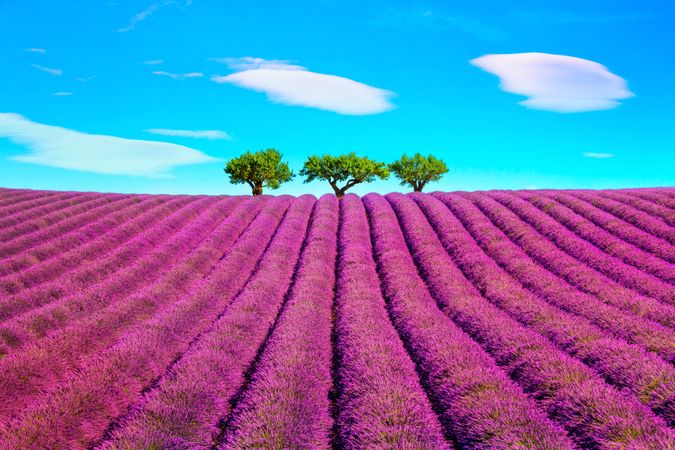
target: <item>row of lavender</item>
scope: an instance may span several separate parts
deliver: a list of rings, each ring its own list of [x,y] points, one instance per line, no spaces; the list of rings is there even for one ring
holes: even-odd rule
[[[272,234],[291,199],[285,197],[270,201],[266,198],[249,200],[242,203],[239,199],[197,199],[201,207],[193,209],[189,223],[171,220],[173,235],[161,237],[151,233],[140,240],[157,239],[149,254],[127,269],[141,274],[137,288],[112,297],[127,285],[114,286],[107,292],[109,282],[115,284],[116,277],[107,277],[92,286],[100,292],[93,292],[77,303],[88,308],[91,302],[111,302],[107,305],[92,308],[81,320],[71,320],[54,334],[29,342],[25,347],[0,361],[2,378],[1,411],[5,423],[3,440],[17,447],[79,447],[101,437],[109,423],[132,405],[149,383],[164,372],[171,361],[188,347],[199,331],[207,328],[219,312],[219,288],[215,284],[216,270],[228,260],[229,274],[220,274],[228,279],[247,276],[246,270],[239,272],[242,255],[248,255],[251,248],[244,248],[240,241],[246,237],[260,253],[265,248],[264,236]],[[71,308],[71,313],[82,316],[80,308]],[[233,209],[219,203],[233,203]],[[50,435],[45,434],[44,429],[55,430]]]
[[[583,201],[584,192],[471,195],[348,196],[339,205],[334,197],[260,199],[120,196],[106,201],[77,194],[0,193],[0,211],[7,207],[9,217],[26,213],[17,206],[31,204],[45,216],[46,232],[28,227],[15,229],[20,220],[7,220],[0,232],[13,229],[16,251],[0,263],[7,271],[0,279],[7,292],[0,303],[0,331],[6,357],[0,360],[0,439],[11,447],[191,448],[196,447],[250,448],[265,445],[277,448],[378,447],[560,448],[617,446],[663,448],[673,445],[674,396],[671,265],[665,257],[674,195],[668,190],[604,192],[601,204]],[[632,220],[623,222],[624,233],[656,239],[663,254],[623,241],[616,232],[617,219],[601,218],[629,210]],[[648,215],[655,222],[637,227],[640,215]],[[23,246],[37,256],[20,260]],[[61,253],[39,253],[42,248],[61,248]],[[569,207],[554,197],[569,194]],[[612,238],[625,244],[614,251]],[[65,270],[57,264],[61,257],[70,268]],[[586,220],[575,208],[597,219]]]

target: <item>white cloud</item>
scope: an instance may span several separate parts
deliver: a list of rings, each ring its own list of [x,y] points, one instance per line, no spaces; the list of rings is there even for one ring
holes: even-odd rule
[[[611,153],[593,152],[587,152],[583,153],[583,156],[587,158],[602,159],[606,159],[615,157],[615,155]]]
[[[381,113],[396,108],[389,100],[395,95],[389,91],[374,87],[343,77],[309,71],[303,67],[289,64],[285,61],[275,60],[270,61],[248,57],[237,59],[227,59],[230,67],[245,69],[226,76],[212,76],[212,81],[219,83],[227,83],[259,92],[264,92],[271,101],[288,105],[311,107],[347,115],[364,115]]]
[[[157,60],[152,60],[144,61],[143,64],[148,65],[160,65],[164,63],[165,62],[161,59],[155,59]]]
[[[55,92],[51,95],[56,96],[70,96],[75,94],[72,92],[62,91],[58,91],[60,92]]]
[[[122,175],[156,177],[166,177],[171,169],[175,166],[214,162],[218,160],[191,148],[171,143],[143,140],[133,140],[113,136],[89,134],[56,126],[47,125],[33,122],[20,115],[12,113],[0,113],[0,136],[29,148],[31,153],[12,157],[15,161],[108,175]]]
[[[500,86],[503,91],[530,97],[518,103],[529,108],[565,113],[603,110],[615,108],[622,104],[618,101],[635,96],[627,87],[626,80],[612,73],[604,66],[596,62],[576,57],[543,53],[521,53],[519,54],[492,54],[473,59],[471,63],[500,78]]]
[[[95,74],[94,76],[82,77],[77,77],[76,80],[80,82],[87,82],[95,78],[96,78]]]
[[[163,0],[152,4],[142,11],[138,13],[131,18],[129,23],[126,27],[120,28],[116,31],[121,33],[130,31],[135,28],[137,24],[143,21],[155,13],[162,8],[169,5],[173,5],[180,6],[181,2],[174,0]],[[182,3],[185,7],[192,5],[192,0],[186,0]]]
[[[61,76],[64,72],[60,69],[56,69],[43,66],[35,64],[31,64],[31,66],[41,71],[48,73],[52,75]]]
[[[181,74],[170,73],[163,71],[153,71],[152,74],[160,76],[165,76],[175,80],[181,80],[189,78],[198,78],[203,76],[203,73],[197,72],[193,72]]]
[[[198,139],[221,140],[230,140],[232,139],[231,135],[223,131],[217,130],[187,130],[165,129],[153,128],[153,129],[144,130],[149,133],[160,135],[168,136],[185,137]]]
[[[43,48],[25,48],[24,51],[29,52],[45,54],[46,52],[47,51]]]

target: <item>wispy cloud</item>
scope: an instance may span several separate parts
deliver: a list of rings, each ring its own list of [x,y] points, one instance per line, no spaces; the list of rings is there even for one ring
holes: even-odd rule
[[[653,19],[655,15],[644,13],[608,14],[599,14],[581,13],[568,10],[548,9],[550,10],[522,11],[515,12],[510,15],[515,19],[529,24],[548,25],[596,24],[611,23]]]
[[[487,55],[471,60],[472,64],[500,78],[500,88],[504,91],[530,97],[518,103],[529,108],[565,113],[603,110],[615,108],[621,105],[620,100],[635,96],[627,87],[626,80],[612,73],[604,66],[596,62],[576,57],[543,53],[522,53],[518,54],[499,54]]]
[[[153,134],[162,135],[166,136],[185,137],[197,139],[220,140],[230,140],[232,139],[231,135],[226,132],[218,130],[185,130],[169,129],[153,128],[144,131]]]
[[[268,60],[261,58],[251,57],[229,58],[211,58],[211,60],[217,62],[225,64],[232,69],[240,71],[246,70],[261,69],[299,70],[306,70],[306,68],[298,65],[293,64],[293,61],[285,60]]]
[[[0,136],[27,147],[31,153],[12,157],[16,161],[87,172],[111,175],[123,175],[153,177],[167,177],[171,169],[177,166],[216,162],[218,160],[191,148],[171,143],[143,140],[133,140],[113,136],[89,134],[56,126],[42,124],[31,121],[18,114],[10,113],[0,113]]]
[[[46,53],[46,50],[43,48],[25,48],[24,51],[27,52],[37,53],[44,54]]]
[[[130,31],[136,27],[138,23],[142,22],[155,13],[166,6],[173,5],[180,7],[182,5],[186,7],[192,5],[192,0],[186,0],[182,2],[177,0],[163,0],[152,4],[142,11],[134,15],[130,20],[129,24],[125,27],[117,29],[116,31],[122,33]]]
[[[51,74],[51,75],[60,76],[63,74],[63,71],[60,69],[51,68],[35,64],[31,64],[31,66],[41,71]]]
[[[374,20],[374,24],[383,27],[405,27],[421,29],[438,30],[455,30],[466,33],[483,40],[491,41],[500,39],[504,37],[504,33],[494,26],[484,20],[471,17],[457,13],[435,10],[419,7],[409,7],[411,8],[393,9],[384,10],[380,12],[378,17]]]
[[[288,105],[308,107],[331,111],[347,115],[363,115],[383,113],[396,107],[389,101],[395,94],[389,91],[371,86],[340,76],[312,72],[301,66],[288,64],[280,60],[265,61],[259,58],[244,57],[239,59],[225,58],[226,63],[232,68],[243,70],[224,76],[217,75],[210,78],[217,83],[226,83],[267,94],[268,99],[274,102]]]
[[[148,65],[160,65],[164,63],[165,62],[161,59],[155,59],[157,60],[152,60],[144,61],[143,64]]]
[[[611,153],[593,152],[587,152],[583,153],[583,156],[587,158],[600,159],[606,159],[615,157],[615,155]]]
[[[95,78],[96,78],[95,74],[94,76],[82,77],[77,77],[76,80],[80,82],[87,82]]]
[[[179,74],[162,71],[153,71],[152,74],[160,76],[165,76],[171,78],[175,80],[183,80],[189,78],[196,78],[203,77],[203,73],[199,72],[194,72]]]
[[[55,92],[51,95],[56,96],[71,96],[75,94],[73,92],[63,91],[58,91],[60,92]]]

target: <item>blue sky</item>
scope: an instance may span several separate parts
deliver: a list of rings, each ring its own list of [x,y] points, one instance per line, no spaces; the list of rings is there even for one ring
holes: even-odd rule
[[[280,150],[297,173],[308,154],[354,152],[390,162],[404,152],[432,153],[444,159],[451,170],[432,190],[459,190],[537,188],[603,188],[675,185],[674,81],[675,54],[675,6],[669,1],[438,1],[218,1],[214,0],[78,1],[0,0],[0,53],[4,62],[0,74],[0,187],[160,193],[249,194],[248,186],[231,186],[222,170],[226,160],[244,151],[273,147]],[[328,184],[306,184],[299,177],[273,193],[330,192]],[[393,179],[354,188],[355,192],[406,190]]]

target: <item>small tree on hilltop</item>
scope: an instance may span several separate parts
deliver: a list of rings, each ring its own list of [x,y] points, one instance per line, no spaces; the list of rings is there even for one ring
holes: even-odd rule
[[[276,149],[261,150],[253,153],[248,151],[240,156],[232,159],[228,162],[224,171],[229,175],[231,184],[247,184],[251,187],[253,195],[261,195],[264,187],[275,189],[279,188],[282,183],[290,181],[294,176],[287,163],[282,161],[282,155]]]
[[[444,174],[449,171],[443,161],[431,155],[425,157],[419,153],[415,153],[412,157],[408,157],[404,154],[399,160],[389,164],[389,168],[401,181],[401,185],[408,185],[412,187],[415,192],[421,192],[427,183],[434,181],[439,181]]]
[[[341,198],[345,195],[346,191],[357,184],[371,182],[377,178],[386,179],[390,176],[385,163],[372,160],[366,157],[359,157],[354,153],[350,153],[346,155],[341,155],[336,157],[328,155],[319,156],[315,155],[309,157],[304,164],[299,174],[307,177],[304,182],[308,183],[318,179],[327,181],[333,189],[337,197]],[[344,183],[341,187],[337,183]]]

